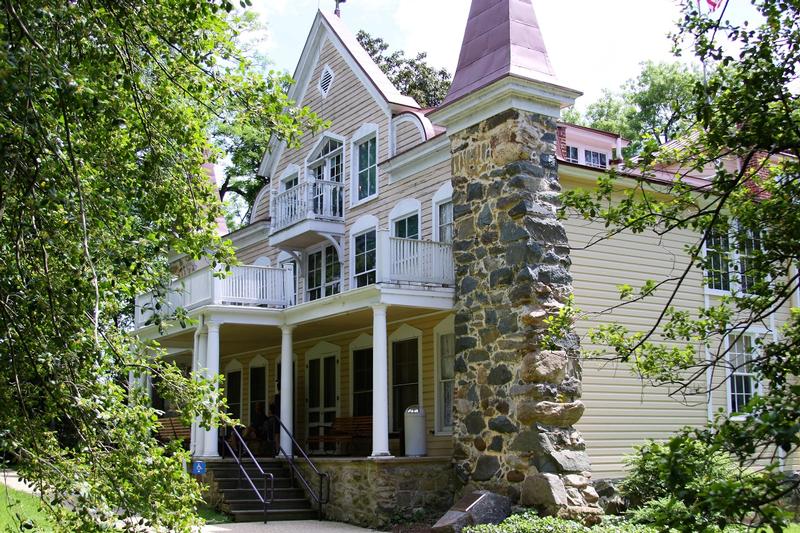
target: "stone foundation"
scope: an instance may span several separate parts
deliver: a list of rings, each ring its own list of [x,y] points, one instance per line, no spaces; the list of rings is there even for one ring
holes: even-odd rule
[[[370,528],[385,528],[400,519],[413,517],[416,512],[439,516],[452,506],[455,487],[451,458],[397,458],[374,460],[367,458],[313,458],[314,462],[320,471],[328,473],[331,478],[330,502],[324,508],[324,517],[329,520],[339,521]],[[306,477],[316,487],[316,477],[305,474],[310,470],[298,460]]]
[[[573,426],[583,414],[577,336],[568,333],[552,340],[546,337],[546,319],[558,313],[572,293],[568,239],[565,228],[556,216],[560,193],[555,154],[557,124],[553,117],[511,109],[451,136],[455,237],[453,242],[457,287],[455,329],[456,336],[454,457],[455,473],[464,490],[488,489],[549,514],[597,514],[597,496],[589,482],[590,465],[580,433]]]

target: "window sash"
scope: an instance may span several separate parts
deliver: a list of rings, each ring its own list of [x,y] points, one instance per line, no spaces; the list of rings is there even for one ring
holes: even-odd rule
[[[585,165],[601,168],[607,168],[607,158],[606,154],[590,150],[584,150]]]
[[[394,225],[395,229],[395,237],[419,240],[419,218],[418,213],[405,218],[395,221]]]
[[[361,200],[377,194],[377,167],[376,138],[372,137],[358,145],[358,170],[357,199]]]
[[[574,146],[569,146],[569,144],[566,148],[566,160],[570,162],[577,163],[579,162],[578,153],[578,148]]]
[[[371,230],[356,236],[354,239],[354,276],[356,288],[376,283],[376,234],[375,230]]]
[[[242,371],[240,370],[228,372],[226,375],[225,386],[225,394],[228,408],[228,412],[234,419],[241,419],[241,387]]]
[[[353,362],[353,397],[352,416],[372,416],[372,380],[373,376],[372,367],[372,359],[373,355],[372,348],[353,350],[352,364]]]
[[[411,405],[419,404],[419,372],[418,349],[418,338],[413,338],[401,341],[392,342],[392,385],[393,401],[392,405],[393,419],[393,431],[400,431],[403,426],[405,409]]]
[[[758,392],[758,380],[756,375],[752,370],[751,365],[752,361],[757,354],[755,339],[752,335],[746,334],[736,340],[729,348],[728,359],[731,369],[729,380],[729,398],[731,414],[740,413],[746,405]]]
[[[449,201],[438,205],[438,238],[439,242],[452,243],[453,239],[453,230],[454,226],[453,215],[453,202]]]
[[[323,249],[308,255],[307,288],[307,293],[309,301],[315,300],[325,296],[329,296],[341,292],[341,266],[338,260],[338,256],[333,246],[328,246]]]

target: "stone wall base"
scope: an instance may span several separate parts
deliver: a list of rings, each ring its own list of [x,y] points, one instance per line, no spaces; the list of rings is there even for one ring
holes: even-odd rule
[[[408,520],[417,513],[440,515],[449,509],[453,502],[455,486],[452,462],[449,457],[437,458],[428,457],[424,458],[392,458],[386,459],[352,458],[313,458],[319,471],[328,473],[331,479],[330,501],[324,508],[324,517],[329,520],[344,522],[368,528],[384,528],[404,519]],[[316,486],[316,478],[307,474],[307,479]],[[298,462],[304,473],[310,472],[307,466]]]

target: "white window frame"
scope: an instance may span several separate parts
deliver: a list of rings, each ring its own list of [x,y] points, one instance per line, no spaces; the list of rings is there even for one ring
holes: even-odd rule
[[[362,332],[355,340],[350,343],[349,348],[349,398],[350,416],[356,416],[353,414],[354,404],[354,352],[360,350],[371,348],[374,350],[373,341],[373,337],[370,335]],[[374,390],[372,390],[373,396],[374,394]]]
[[[608,169],[608,165],[610,160],[610,153],[600,150],[594,149],[587,147],[583,147],[579,150],[582,150],[579,155],[583,160],[583,164],[590,167],[600,169]],[[596,165],[592,163],[586,161],[586,152],[591,152],[589,153],[605,156],[606,162],[605,166]]]
[[[278,193],[288,191],[287,184],[292,181],[296,178],[298,186],[300,182],[300,177],[301,169],[298,165],[294,164],[290,164],[284,170],[281,174],[279,179],[278,188]]]
[[[566,151],[565,160],[572,163],[580,163],[580,147],[573,145],[566,145]],[[575,151],[575,158],[571,157],[570,153],[571,149]]]
[[[329,242],[325,241],[306,250],[306,266],[304,280],[304,301],[312,301],[309,297],[309,293],[308,274],[310,269],[309,262],[310,255],[320,252],[323,259],[321,273],[320,297],[315,299],[316,300],[344,292],[344,275],[342,262],[335,247]],[[334,282],[326,279],[326,263],[325,258],[327,257],[326,250],[333,247],[333,251],[336,255],[340,266],[339,279],[339,291],[330,295],[326,295],[326,288],[329,284]]]
[[[377,124],[368,123],[363,125],[355,132],[350,141],[351,156],[350,183],[351,208],[364,204],[378,197],[380,193],[380,177],[379,166],[380,144],[381,141],[379,127]],[[374,137],[375,139],[376,152],[375,171],[375,193],[360,199],[358,197],[358,178],[359,180],[358,152],[359,146]]]
[[[439,236],[441,223],[439,213],[440,206],[448,203],[452,203],[453,189],[451,180],[448,179],[444,184],[442,184],[433,196],[432,201],[432,217],[433,221],[432,228],[432,241],[441,242]],[[454,227],[454,220],[453,222],[453,229]]]
[[[341,175],[341,180],[337,182],[343,184],[345,180],[346,144],[346,138],[333,132],[325,132],[313,146],[304,162],[305,168],[306,181],[313,182],[316,180],[312,172],[312,167],[316,167],[321,161],[323,168],[323,181],[336,181],[331,178],[331,161],[335,156],[340,155],[342,168]],[[323,156],[319,156],[315,157],[315,155],[328,140],[333,140],[341,144],[339,148],[330,152]]]
[[[394,427],[393,401],[393,343],[414,339],[417,339],[418,363],[418,405],[423,408],[424,404],[423,388],[424,390],[423,376],[422,331],[407,324],[403,324],[388,336],[388,379],[389,426],[390,433]]]
[[[435,326],[433,331],[434,335],[434,415],[435,423],[434,427],[435,435],[450,436],[453,432],[453,426],[443,426],[440,414],[440,409],[443,401],[441,395],[440,388],[441,366],[441,353],[440,337],[444,335],[454,334],[454,315],[450,315]]]
[[[305,352],[304,387],[305,394],[304,411],[305,424],[304,431],[305,436],[308,437],[309,421],[309,402],[310,380],[309,364],[311,360],[322,359],[331,356],[335,356],[335,377],[336,397],[335,401],[336,405],[334,418],[339,417],[341,413],[341,346],[325,341],[321,341]],[[320,400],[320,411],[324,411],[324,399],[321,395]],[[320,364],[320,375],[322,380],[324,380],[324,368]],[[324,444],[320,447],[324,450]],[[320,423],[324,423],[321,419]],[[331,453],[335,453],[334,449]]]
[[[724,341],[724,345],[726,353],[725,361],[726,367],[726,404],[727,412],[730,416],[731,420],[743,420],[746,415],[733,412],[732,392],[732,378],[735,374],[731,357],[731,341],[739,336],[752,338],[753,347],[758,351],[759,347],[755,342],[759,339],[765,339],[768,332],[766,328],[758,327],[750,327],[745,331],[735,330],[726,335]],[[763,383],[752,373],[748,373],[755,382],[754,395],[763,395]]]
[[[349,250],[348,256],[349,262],[349,266],[347,274],[348,280],[348,285],[351,290],[358,288],[356,285],[355,260],[355,246],[356,238],[370,231],[374,231],[376,236],[376,248],[375,252],[376,256],[376,281],[377,281],[378,245],[378,232],[379,220],[373,215],[363,215],[357,219],[350,229]]]
[[[749,294],[742,289],[741,279],[742,275],[741,268],[741,260],[744,255],[739,251],[737,234],[739,230],[738,222],[735,219],[730,225],[727,236],[728,238],[728,268],[729,290],[719,289],[713,288],[708,286],[708,270],[703,269],[703,281],[704,293],[708,295],[719,296],[724,296],[734,294],[745,295]],[[708,245],[707,240],[704,240],[702,248],[702,256],[705,261],[708,256]]]
[[[422,220],[421,211],[421,203],[417,200],[413,198],[404,198],[398,202],[389,214],[390,224],[390,233],[393,237],[397,237],[395,223],[401,221],[416,215],[418,224],[417,233],[417,240],[423,239],[423,234],[421,224]]]

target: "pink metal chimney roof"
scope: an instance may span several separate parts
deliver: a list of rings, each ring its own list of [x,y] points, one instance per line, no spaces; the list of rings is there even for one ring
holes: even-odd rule
[[[451,87],[443,103],[447,104],[508,75],[512,75],[536,81],[541,81],[551,84],[560,85],[552,68],[533,7],[533,0],[472,0],[457,67]]]

